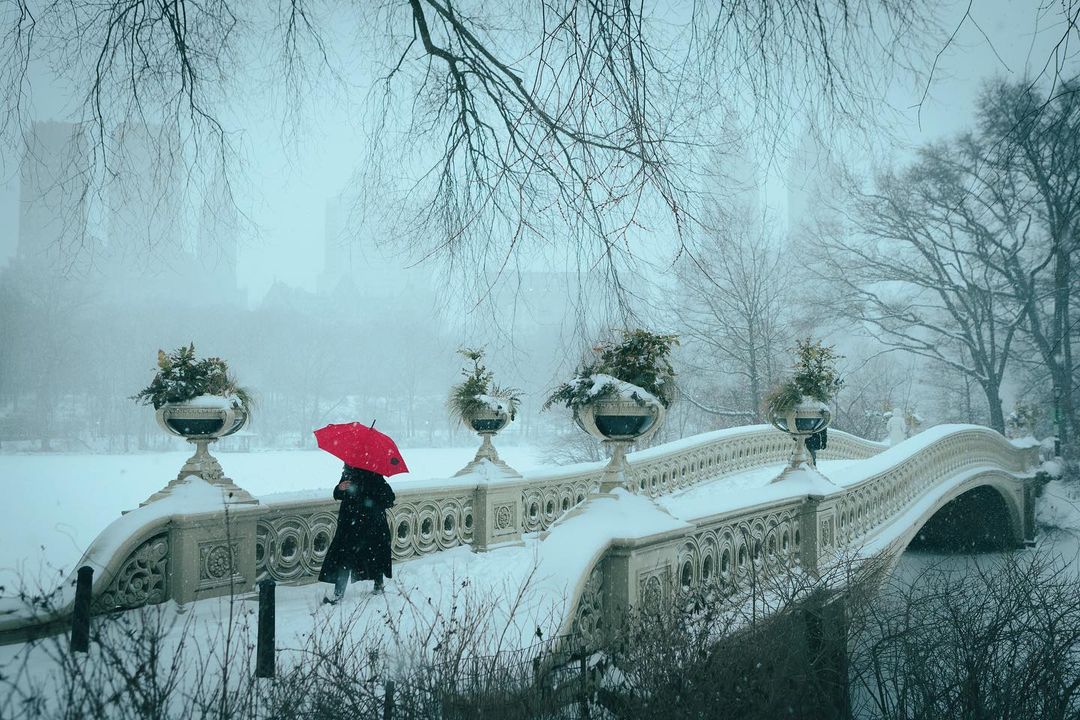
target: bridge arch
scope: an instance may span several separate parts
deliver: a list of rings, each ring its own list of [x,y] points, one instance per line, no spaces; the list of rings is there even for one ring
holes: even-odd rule
[[[1024,542],[1024,500],[1014,477],[997,470],[988,470],[957,484],[940,495],[898,539],[893,546],[893,562],[898,561],[900,555],[910,547],[964,552],[991,549],[996,544],[1002,549],[1021,546]],[[970,524],[980,525],[973,529]]]

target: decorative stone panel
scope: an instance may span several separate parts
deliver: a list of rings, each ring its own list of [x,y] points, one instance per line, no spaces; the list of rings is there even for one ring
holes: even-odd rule
[[[572,624],[572,630],[575,642],[582,649],[598,648],[603,644],[605,630],[604,583],[603,560],[595,564],[581,592]]]
[[[336,531],[336,514],[328,511],[316,511],[305,514],[291,514],[265,519],[259,522],[256,537],[256,565],[258,578],[270,577],[279,582],[297,582],[317,576]]]
[[[516,506],[510,503],[495,506],[494,515],[494,527],[497,534],[508,532],[512,532],[516,523]]]
[[[199,543],[199,575],[198,590],[202,590],[244,583],[244,576],[239,572],[240,566],[240,550],[239,543],[235,542],[229,543],[211,541]]]
[[[168,596],[167,578],[168,574],[169,543],[167,534],[163,533],[153,537],[139,545],[123,563],[108,585],[107,589],[95,598],[93,605],[96,612],[104,612],[119,609],[126,609],[164,602]]]

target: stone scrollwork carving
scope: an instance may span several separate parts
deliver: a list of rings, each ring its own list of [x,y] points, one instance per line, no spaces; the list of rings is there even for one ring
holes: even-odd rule
[[[203,573],[203,579],[217,579],[225,577],[229,572],[231,565],[231,560],[229,550],[223,545],[219,545],[208,549],[204,554]]]
[[[95,610],[101,612],[119,609],[128,609],[164,602],[167,598],[167,586],[169,545],[167,534],[159,534],[140,544],[128,557],[121,566],[105,591],[96,598],[94,604]]]
[[[473,537],[473,512],[471,496],[454,496],[446,497],[436,496],[429,498],[417,498],[413,500],[400,501],[390,511],[391,546],[394,560],[400,560],[443,550],[470,543]]]
[[[602,560],[595,564],[582,590],[572,624],[572,631],[577,641],[584,648],[595,648],[600,646],[603,640],[604,624],[603,588],[604,584],[603,564]]]
[[[256,536],[256,574],[259,579],[270,577],[279,582],[293,582],[317,576],[336,530],[336,513],[321,510],[306,514],[290,514],[259,521]]]
[[[575,477],[566,480],[530,486],[522,489],[522,506],[524,511],[523,532],[536,532],[545,530],[563,514],[590,495],[598,491],[600,472],[590,475]]]
[[[643,609],[647,611],[654,611],[662,607],[664,601],[670,596],[671,589],[671,568],[664,566],[652,570],[640,571],[637,577],[639,601]]]
[[[832,545],[832,518],[822,518],[820,522],[819,535],[819,540],[822,548],[830,548]]]
[[[228,544],[220,542],[207,542],[199,544],[199,588],[203,589],[227,584],[232,581],[244,579],[238,574],[240,549],[238,541]]]

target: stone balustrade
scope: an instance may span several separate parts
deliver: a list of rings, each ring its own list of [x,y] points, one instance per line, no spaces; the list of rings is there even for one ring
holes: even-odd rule
[[[902,445],[881,454],[873,463],[855,465],[833,474],[838,484],[828,491],[809,494],[799,486],[786,496],[780,488],[773,499],[715,515],[683,520],[691,526],[680,536],[639,537],[612,544],[579,584],[575,604],[563,631],[587,643],[599,636],[605,618],[611,619],[633,607],[648,606],[674,593],[706,582],[731,593],[753,582],[759,586],[795,570],[817,572],[823,559],[855,554],[930,495],[949,487],[955,494],[979,483],[993,484],[1010,506],[1016,543],[1033,538],[1033,490],[1030,473],[1039,461],[1037,447],[1017,448],[991,429],[968,426],[947,426],[927,431],[941,436],[908,449]],[[829,451],[842,455],[870,452],[881,447],[830,431]],[[685,454],[688,469],[674,477],[692,480],[702,459],[700,448]],[[755,438],[749,446],[764,456],[781,451],[764,438]],[[947,493],[929,506],[919,520],[924,521],[953,495]],[[672,464],[660,462],[661,488],[665,472],[671,483]],[[737,450],[726,462],[738,464],[742,460]],[[709,466],[710,453],[705,453],[705,468]]]
[[[393,481],[398,501],[389,514],[394,562],[467,544],[484,549],[520,539],[521,534],[546,530],[560,517],[597,490],[604,468],[603,462],[578,464],[564,469],[525,473],[523,477],[495,475],[490,481],[467,476],[431,481]],[[765,425],[718,431],[628,454],[629,476],[636,487],[654,497],[710,480],[762,466],[785,463],[791,455],[791,438]],[[337,502],[328,497],[321,499],[278,500],[271,496],[263,501],[269,512],[260,519],[256,555],[259,577],[270,576],[280,582],[306,582],[315,579],[336,525]],[[861,459],[882,451],[887,446],[833,430],[824,459]]]
[[[624,594],[627,603],[678,587],[716,579],[736,585],[748,574],[813,561],[830,543],[858,543],[938,481],[965,468],[987,463],[1017,473],[1032,462],[1032,451],[1019,451],[993,431],[970,428],[955,432],[828,497],[815,499],[813,522],[808,523],[810,505],[805,495],[695,520],[695,531],[675,541],[620,550],[624,559],[634,558],[634,589]],[[104,611],[172,600],[182,603],[235,591],[247,592],[263,576],[291,585],[314,581],[334,533],[338,506],[328,490],[267,496],[254,505],[162,516],[158,501],[128,514],[132,522],[122,542],[97,540],[86,555],[99,558],[94,586],[95,610]],[[605,463],[597,462],[516,475],[479,469],[472,474],[437,480],[391,480],[398,498],[388,516],[395,562],[464,545],[480,550],[521,541],[522,534],[543,531],[598,489]],[[627,455],[627,484],[640,494],[657,497],[750,469],[787,462],[792,452],[792,438],[765,425],[711,432]],[[822,459],[864,459],[886,451],[886,446],[833,430]],[[611,564],[607,558],[582,580],[580,609],[598,601],[585,590],[609,587],[603,576]],[[19,618],[0,614],[0,639]],[[139,514],[153,514],[154,520],[138,526]],[[69,600],[61,598],[58,614]],[[628,564],[619,573],[632,572]]]

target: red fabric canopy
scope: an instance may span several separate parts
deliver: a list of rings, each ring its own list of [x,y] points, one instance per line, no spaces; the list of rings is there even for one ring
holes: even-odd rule
[[[342,424],[331,424],[314,431],[318,447],[343,460],[346,464],[388,476],[409,471],[394,441],[388,436],[370,427],[357,422]]]

